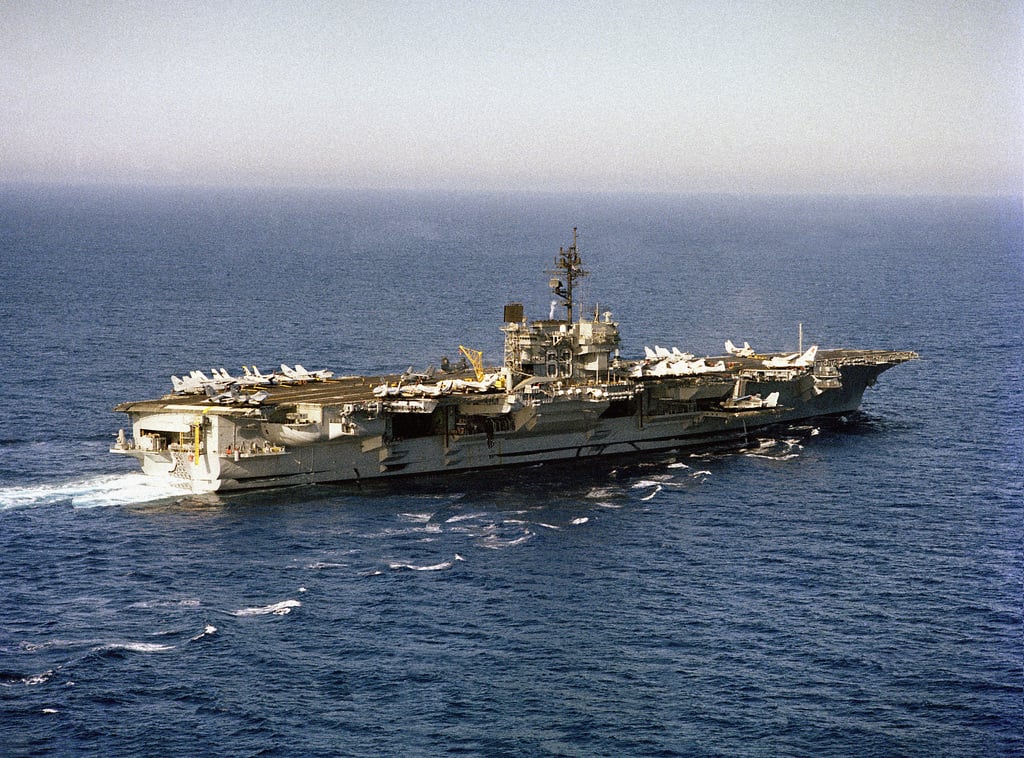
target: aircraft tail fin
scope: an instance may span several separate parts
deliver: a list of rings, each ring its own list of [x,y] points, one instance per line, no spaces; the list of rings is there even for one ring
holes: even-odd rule
[[[802,366],[802,367],[809,366],[814,363],[818,347],[817,345],[813,345],[795,361],[795,365]]]

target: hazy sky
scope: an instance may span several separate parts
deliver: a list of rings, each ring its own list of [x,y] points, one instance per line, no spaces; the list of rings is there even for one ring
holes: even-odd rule
[[[29,181],[480,189],[987,194],[1022,193],[1022,47],[1024,0],[714,0],[554,2],[226,1],[0,0],[0,181]]]

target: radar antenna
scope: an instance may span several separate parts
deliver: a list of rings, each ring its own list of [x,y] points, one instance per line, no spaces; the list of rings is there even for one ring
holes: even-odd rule
[[[589,273],[582,268],[582,261],[579,255],[577,245],[577,228],[573,226],[573,240],[571,245],[568,249],[560,248],[555,270],[545,272],[554,275],[550,281],[550,286],[554,295],[562,299],[563,303],[567,310],[567,320],[572,323],[573,317],[573,291],[575,280],[585,276]],[[565,278],[564,283],[560,277]]]

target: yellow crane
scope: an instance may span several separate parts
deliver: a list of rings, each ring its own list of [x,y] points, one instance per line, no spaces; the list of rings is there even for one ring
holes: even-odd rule
[[[483,381],[485,374],[483,367],[483,355],[482,351],[470,349],[461,345],[459,347],[460,352],[467,358],[474,370],[477,381]]]

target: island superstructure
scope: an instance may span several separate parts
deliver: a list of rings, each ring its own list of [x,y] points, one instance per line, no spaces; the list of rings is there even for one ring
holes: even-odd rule
[[[742,442],[756,429],[857,411],[865,390],[884,370],[918,356],[912,351],[839,349],[758,354],[746,343],[739,349],[727,340],[725,356],[701,358],[674,348],[645,347],[643,358],[621,358],[619,329],[610,312],[578,315],[573,290],[584,271],[574,228],[572,244],[560,250],[549,286],[565,308],[565,317],[527,321],[522,303],[505,305],[503,365],[486,369],[480,352],[459,346],[468,362],[418,374],[336,377],[328,370],[309,371],[297,364],[266,375],[252,366],[233,376],[223,369],[172,377],[173,392],[157,399],[123,403],[114,408],[131,418],[131,436],[121,431],[112,452],[137,458],[144,472],[196,493],[427,474],[672,449],[692,449]]]

